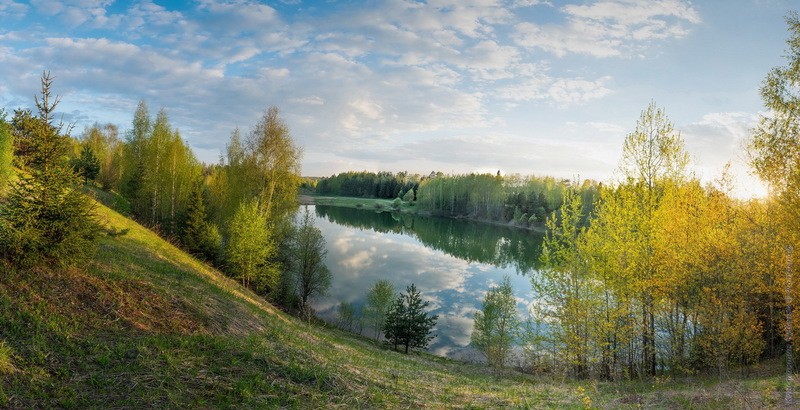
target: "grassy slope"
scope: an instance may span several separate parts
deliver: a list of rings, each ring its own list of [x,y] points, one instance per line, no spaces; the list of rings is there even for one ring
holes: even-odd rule
[[[481,367],[424,355],[400,355],[375,346],[369,341],[336,330],[308,324],[283,314],[268,303],[128,219],[101,205],[97,212],[113,231],[129,230],[123,235],[103,238],[95,260],[81,269],[41,269],[20,272],[6,268],[0,279],[0,408],[61,407],[97,408],[208,407],[470,408],[524,407],[537,408],[584,408],[587,396],[592,406],[636,408],[637,401],[655,407],[761,407],[778,400],[778,376],[718,382],[713,379],[614,384],[562,383],[519,375],[497,379]]]

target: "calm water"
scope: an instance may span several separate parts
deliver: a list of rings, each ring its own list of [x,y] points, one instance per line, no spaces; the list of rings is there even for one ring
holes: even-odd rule
[[[468,347],[473,325],[473,312],[481,308],[482,299],[489,288],[500,282],[505,274],[509,274],[518,302],[518,310],[521,317],[527,317],[527,308],[533,297],[531,290],[530,274],[535,272],[542,239],[541,234],[504,227],[440,218],[428,218],[335,207],[310,206],[326,241],[328,252],[326,264],[332,273],[332,283],[327,296],[314,300],[314,307],[318,315],[329,322],[336,322],[338,304],[343,301],[363,305],[369,288],[378,280],[389,279],[398,291],[405,291],[406,286],[415,283],[425,299],[429,301],[432,312],[440,316],[434,332],[438,335],[432,342],[429,351],[439,355],[468,360],[477,359],[476,353]],[[365,329],[365,334],[373,334]]]

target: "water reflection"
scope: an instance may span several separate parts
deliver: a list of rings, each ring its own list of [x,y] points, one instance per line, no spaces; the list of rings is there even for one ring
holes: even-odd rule
[[[527,306],[533,298],[529,277],[520,273],[534,273],[542,237],[532,232],[463,221],[377,213],[365,210],[317,206],[315,223],[321,230],[326,240],[328,251],[326,263],[332,273],[333,279],[327,296],[318,299],[313,303],[317,314],[328,321],[335,321],[337,306],[341,301],[364,305],[369,286],[382,279],[389,279],[399,291],[414,282],[439,318],[435,331],[437,335],[429,349],[436,354],[470,360],[474,354],[468,347],[473,323],[473,312],[480,308],[483,297],[488,288],[498,283],[506,273],[510,276],[521,316],[527,313]]]
[[[367,229],[383,233],[398,233],[414,236],[426,246],[446,253],[469,262],[480,262],[504,267],[513,266],[519,273],[528,273],[538,268],[538,258],[543,236],[529,231],[500,226],[443,218],[420,217],[415,215],[386,212],[374,212],[349,208],[317,206],[316,211],[317,215],[337,224],[362,229]]]

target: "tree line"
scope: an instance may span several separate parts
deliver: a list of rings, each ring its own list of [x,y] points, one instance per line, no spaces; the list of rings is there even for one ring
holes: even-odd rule
[[[320,195],[330,195],[356,197],[388,199],[401,198],[409,201],[413,201],[418,188],[420,179],[419,175],[402,172],[395,173],[383,171],[377,173],[365,171],[358,172],[350,171],[322,178],[316,182],[315,192]]]
[[[342,173],[319,179],[315,189],[315,194],[388,199],[399,198],[404,201],[412,203],[420,210],[434,215],[452,217],[465,217],[473,219],[515,224],[522,227],[543,226],[547,216],[560,207],[565,190],[577,182],[586,207],[584,214],[590,213],[599,184],[593,181],[574,182],[551,177],[523,176],[516,174],[506,176],[487,174],[463,174],[449,175],[433,172],[425,176],[417,174],[382,172],[375,173],[363,171]]]

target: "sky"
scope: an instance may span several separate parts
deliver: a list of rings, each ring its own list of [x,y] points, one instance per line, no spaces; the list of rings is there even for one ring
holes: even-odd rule
[[[744,148],[750,131],[764,110],[757,90],[770,68],[786,64],[787,14],[795,4],[790,0],[612,0],[546,1],[542,0],[234,1],[203,0],[194,2],[84,0],[66,1],[35,0],[27,2],[0,0],[0,108],[32,107],[43,69],[55,76],[54,91],[63,98],[59,110],[78,133],[94,122],[117,124],[123,132],[129,129],[137,102],[144,99],[154,114],[162,107],[201,160],[216,163],[235,127],[246,134],[270,106],[278,106],[294,140],[303,150],[302,175],[325,176],[349,170],[465,173],[470,172],[515,173],[612,181],[619,178],[618,165],[625,136],[634,129],[640,114],[652,101],[664,110],[684,139],[696,175],[707,182],[717,178],[728,161],[737,180],[737,196],[762,195],[763,189],[749,173]]]

